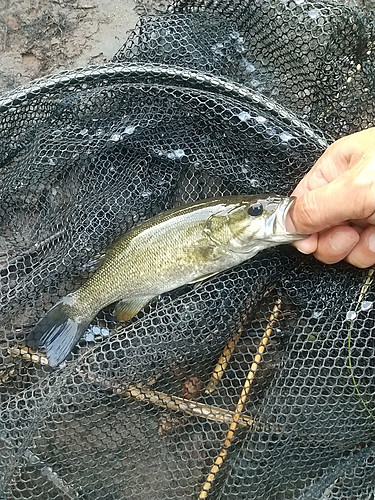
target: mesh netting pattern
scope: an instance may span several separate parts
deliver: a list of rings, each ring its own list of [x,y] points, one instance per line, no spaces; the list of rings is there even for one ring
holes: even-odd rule
[[[163,15],[143,17],[110,64],[52,75],[3,95],[0,100],[0,499],[191,499],[371,499],[375,492],[375,366],[374,355],[375,289],[372,269],[358,270],[344,263],[328,266],[286,247],[268,250],[245,263],[195,285],[188,285],[154,298],[135,318],[125,323],[117,321],[111,304],[99,313],[64,365],[52,371],[41,353],[32,353],[23,346],[26,335],[53,304],[88,280],[108,245],[135,225],[167,209],[212,196],[274,192],[287,196],[332,140],[374,125],[375,79],[375,28],[372,11],[360,5],[302,0],[202,1],[180,0]]]

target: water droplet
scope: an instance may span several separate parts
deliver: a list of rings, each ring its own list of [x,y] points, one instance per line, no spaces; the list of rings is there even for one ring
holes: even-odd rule
[[[215,44],[211,47],[212,52],[218,55],[222,56],[224,55],[222,49],[224,48],[224,44],[221,42],[219,42]]]
[[[241,112],[237,115],[241,121],[247,121],[251,119],[251,115],[247,112],[243,111]]]
[[[146,199],[150,198],[152,196],[152,192],[150,191],[144,191],[141,193],[141,197],[145,198]]]
[[[260,115],[255,117],[255,121],[257,121],[259,123],[263,123],[267,122],[267,119],[263,116]]]
[[[370,310],[373,306],[373,301],[363,301],[361,304],[361,309],[362,311],[366,311]]]
[[[94,334],[91,332],[89,332],[85,334],[84,337],[87,342],[93,342],[94,340]]]
[[[280,138],[282,142],[287,142],[292,139],[294,138],[294,136],[286,132],[284,132],[280,134]]]
[[[273,137],[278,134],[277,133],[277,132],[275,128],[274,127],[270,127],[265,130],[265,132],[268,136]]]
[[[256,68],[255,67],[251,62],[244,58],[243,61],[244,66],[246,71],[250,73],[252,73],[254,72]]]
[[[178,159],[184,156],[185,156],[185,154],[184,150],[180,149],[178,149],[168,153],[167,156],[170,159]]]
[[[294,0],[297,6],[298,5],[302,5],[300,4],[304,3],[305,0]]]
[[[353,320],[357,317],[357,313],[354,311],[348,311],[346,314],[346,320],[352,321]]]
[[[102,337],[109,337],[110,333],[109,329],[105,328],[101,328],[101,333]]]
[[[133,134],[136,128],[136,126],[127,126],[124,131],[124,133],[129,135]]]
[[[101,334],[101,330],[99,326],[93,326],[92,329],[92,333],[95,335],[99,335]]]
[[[254,188],[255,188],[259,187],[260,183],[258,179],[250,179],[249,182],[250,186]]]
[[[121,140],[122,139],[122,135],[118,133],[114,133],[114,135],[113,133],[109,139],[110,141],[117,142]]]
[[[306,13],[314,20],[318,19],[320,17],[321,13],[319,9],[312,9]]]
[[[323,312],[322,310],[315,310],[314,312],[313,310],[312,317],[314,318],[318,318],[322,316]]]

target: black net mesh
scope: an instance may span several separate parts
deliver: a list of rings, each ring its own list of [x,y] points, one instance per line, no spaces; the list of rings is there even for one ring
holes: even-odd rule
[[[214,196],[273,192],[287,196],[333,139],[374,125],[375,79],[375,26],[372,5],[301,0],[176,1],[165,15],[144,17],[111,63],[46,78],[0,97],[0,357],[0,498],[7,499],[227,499],[373,499],[375,492],[375,367],[374,346],[375,292],[372,269],[360,270],[345,264],[326,266],[287,247],[264,251],[252,260],[196,285],[188,285],[155,298],[135,318],[125,323],[117,322],[111,305],[100,312],[66,362],[56,370],[49,369],[44,356],[23,347],[26,334],[57,300],[80,286],[91,275],[103,250],[117,237],[153,215],[186,202]]]

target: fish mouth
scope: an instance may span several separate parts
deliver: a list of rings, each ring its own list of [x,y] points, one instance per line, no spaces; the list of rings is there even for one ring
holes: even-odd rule
[[[286,229],[286,217],[290,209],[294,204],[297,198],[294,196],[290,196],[292,197],[287,197],[282,200],[277,209],[271,218],[270,222],[272,223],[272,231],[269,233],[272,234],[271,238],[277,238],[284,242],[291,242],[303,239],[305,239],[308,235],[298,233],[290,232]]]

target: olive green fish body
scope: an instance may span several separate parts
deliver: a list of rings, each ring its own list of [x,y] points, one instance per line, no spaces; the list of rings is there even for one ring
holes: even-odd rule
[[[217,227],[220,223],[215,223],[215,218],[224,218],[230,210],[244,211],[236,204],[211,203],[208,207],[206,202],[184,208],[158,216],[125,235],[108,253],[101,267],[86,284],[73,295],[80,312],[87,307],[87,316],[91,318],[104,306],[122,299],[149,298],[189,283],[194,282],[219,272],[244,260],[244,255],[232,251],[231,242],[235,237],[227,224]],[[212,224],[216,230],[213,235]],[[104,284],[108,285],[104,293]]]
[[[27,345],[34,347],[45,347],[50,366],[57,366],[67,356],[97,313],[107,305],[117,302],[116,312],[120,320],[128,320],[154,297],[188,283],[197,282],[247,260],[264,248],[300,239],[300,235],[287,233],[284,222],[286,213],[293,202],[292,198],[283,198],[273,195],[258,195],[254,196],[234,196],[204,200],[165,212],[139,225],[120,238],[108,251],[100,267],[81,288],[60,300],[36,326],[27,339]]]

